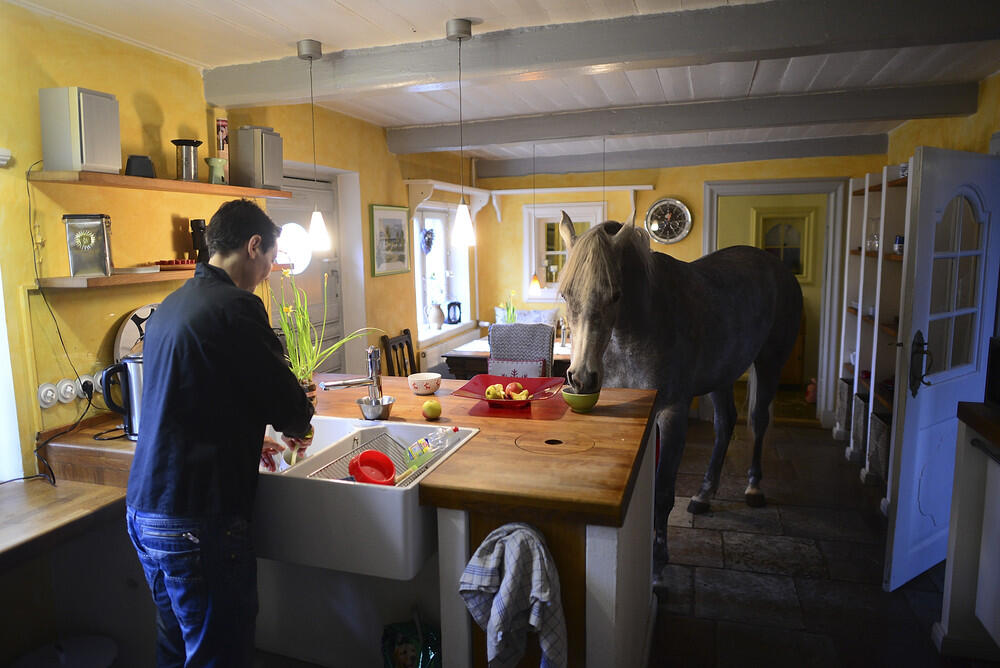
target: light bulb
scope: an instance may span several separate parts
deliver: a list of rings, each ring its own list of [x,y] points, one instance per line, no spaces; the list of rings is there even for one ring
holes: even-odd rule
[[[331,239],[321,212],[317,208],[312,214],[309,229],[309,234],[312,244],[313,251],[327,251],[331,249]]]
[[[457,207],[455,222],[451,237],[453,246],[467,248],[476,245],[475,231],[474,231],[468,206],[463,202]]]
[[[530,296],[541,296],[541,285],[540,280],[537,273],[533,274],[529,285],[528,294]]]

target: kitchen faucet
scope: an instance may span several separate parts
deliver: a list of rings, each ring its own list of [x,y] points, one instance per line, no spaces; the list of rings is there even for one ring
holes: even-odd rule
[[[364,378],[354,378],[342,380],[320,382],[318,387],[325,390],[368,385],[369,398],[372,404],[377,404],[381,402],[382,398],[381,365],[381,354],[379,348],[370,345],[367,349],[367,360],[368,376]]]

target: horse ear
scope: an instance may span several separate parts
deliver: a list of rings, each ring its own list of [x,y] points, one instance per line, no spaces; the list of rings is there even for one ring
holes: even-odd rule
[[[635,227],[635,209],[633,209],[631,214],[627,220],[623,224],[623,226],[628,226]]]
[[[562,218],[560,224],[560,234],[568,250],[575,244],[577,237],[574,226],[570,218],[566,212],[562,210]]]

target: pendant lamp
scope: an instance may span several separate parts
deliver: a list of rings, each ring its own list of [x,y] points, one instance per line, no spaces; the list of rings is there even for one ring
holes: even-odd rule
[[[304,39],[297,42],[298,58],[309,61],[310,99],[310,105],[312,129],[312,139],[314,183],[318,183],[317,174],[315,124],[315,112],[313,82],[313,61],[322,57],[322,46],[320,42],[310,39]],[[329,251],[332,246],[330,236],[322,214],[318,208],[318,204],[315,203],[309,226],[309,234],[312,245],[313,251]]]
[[[536,225],[537,223],[535,193],[535,146],[533,143],[532,148],[532,224]],[[541,295],[542,286],[539,277],[537,269],[532,275],[529,283],[528,292],[528,296],[537,297]]]
[[[468,205],[467,206],[464,190],[464,148],[461,67],[461,46],[463,40],[471,38],[471,19],[452,19],[446,22],[446,33],[448,41],[458,41],[458,82],[459,104],[460,156],[460,176],[461,198],[457,209],[454,227],[452,231],[451,240],[453,246],[467,248],[475,245],[476,241],[475,234]]]

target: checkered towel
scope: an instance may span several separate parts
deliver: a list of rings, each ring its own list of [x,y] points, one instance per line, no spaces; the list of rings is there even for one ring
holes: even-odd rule
[[[478,548],[466,567],[460,580],[459,589],[473,618],[486,633],[488,668],[503,668],[516,665],[524,654],[528,627],[537,633],[542,652],[541,668],[565,668],[567,664],[566,625],[561,603],[558,573],[542,536],[528,524],[514,523],[505,525],[490,533]]]
[[[528,324],[517,323],[513,324],[495,324],[490,326],[488,337],[491,358],[502,360],[544,360],[542,374],[547,375],[551,373],[553,362],[554,336],[554,328],[546,324],[540,323]]]

